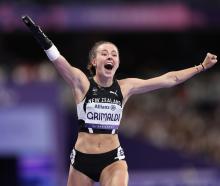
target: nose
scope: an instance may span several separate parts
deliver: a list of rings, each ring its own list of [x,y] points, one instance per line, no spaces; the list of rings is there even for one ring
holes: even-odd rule
[[[107,60],[112,60],[113,59],[112,56],[108,56]]]

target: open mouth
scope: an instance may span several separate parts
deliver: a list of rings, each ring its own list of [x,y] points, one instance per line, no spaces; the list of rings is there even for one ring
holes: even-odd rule
[[[112,70],[113,66],[112,64],[105,64],[104,67],[108,70]]]

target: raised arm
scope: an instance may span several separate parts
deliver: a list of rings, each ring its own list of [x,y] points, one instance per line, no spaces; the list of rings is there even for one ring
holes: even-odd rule
[[[171,87],[181,83],[189,79],[195,75],[210,68],[215,64],[217,63],[217,56],[213,54],[209,53],[208,52],[204,60],[200,65],[182,70],[176,71],[172,71],[160,76],[153,78],[145,80],[134,78],[130,78],[122,80],[119,82],[122,89],[123,94],[126,99],[130,96],[134,94],[146,93],[147,92],[158,89]]]
[[[23,16],[22,19],[23,21],[30,30],[34,37],[35,38],[50,60],[55,66],[58,71],[61,75],[71,87],[73,90],[76,101],[77,102],[81,101],[87,91],[89,87],[89,82],[85,74],[80,70],[70,65],[68,61],[62,56],[56,47],[52,42],[43,32],[38,25],[35,24],[32,19],[28,16]]]

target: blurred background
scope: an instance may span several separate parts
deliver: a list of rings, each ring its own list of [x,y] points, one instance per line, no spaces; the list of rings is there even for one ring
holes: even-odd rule
[[[118,46],[120,53],[120,67],[117,74],[118,79],[129,77],[149,78],[161,75],[166,72],[191,67],[200,64],[208,51],[220,56],[220,1],[192,0],[113,0],[109,1],[69,0],[0,0],[0,186],[65,186],[69,167],[69,156],[77,136],[76,108],[69,88],[56,71],[21,20],[21,16],[27,14],[33,18],[40,26],[70,63],[87,73],[86,68],[89,50],[97,40],[106,40],[113,42]],[[119,136],[126,154],[130,175],[129,186],[219,186],[220,178],[220,67],[218,63],[215,67],[194,77],[186,82],[173,88],[160,90],[137,96],[133,96],[126,105]]]

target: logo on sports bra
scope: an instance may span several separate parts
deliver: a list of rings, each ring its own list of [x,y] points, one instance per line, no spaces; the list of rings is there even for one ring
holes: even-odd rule
[[[116,104],[120,106],[122,105],[121,101],[116,99],[106,98],[90,98],[89,100],[88,98],[88,103],[86,104],[93,103],[107,103]]]
[[[98,109],[105,109],[105,110],[109,109],[113,111],[117,108],[116,107],[114,104],[110,105],[109,105],[95,104],[95,108]]]
[[[117,89],[114,93],[114,91],[109,91],[110,93],[115,95],[118,96],[117,91]]]
[[[93,94],[93,95],[97,95],[98,89],[95,87],[94,86],[92,90]]]
[[[111,105],[111,109],[113,112],[116,108],[116,106],[115,105]]]

